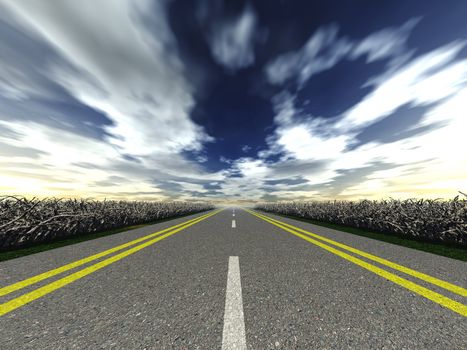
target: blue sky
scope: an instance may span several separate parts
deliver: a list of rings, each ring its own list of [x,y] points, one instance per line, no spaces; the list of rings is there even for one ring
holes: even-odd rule
[[[467,189],[467,156],[464,139],[467,126],[467,1],[223,1],[209,0],[187,1],[32,1],[0,0],[0,190],[2,194],[160,200],[268,201],[277,200],[436,197],[450,198]]]

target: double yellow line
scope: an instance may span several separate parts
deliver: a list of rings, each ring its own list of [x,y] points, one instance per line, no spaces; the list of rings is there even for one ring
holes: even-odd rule
[[[467,297],[467,290],[461,287],[417,271],[349,246],[289,224],[249,210],[245,210],[255,216],[303,239],[363,268],[428,299],[461,315],[467,318],[467,306],[461,303],[397,275],[347,253],[346,251],[388,267],[444,289],[463,297]],[[334,248],[339,247],[341,250]]]
[[[56,290],[109,265],[141,250],[178,232],[187,228],[220,212],[222,210],[218,210],[145,236],[104,251],[48,271],[32,277],[1,288],[0,289],[0,297],[4,296],[39,282],[62,273],[112,254],[130,247],[132,248],[112,256],[62,278],[6,302],[0,305],[0,317],[35,300]]]

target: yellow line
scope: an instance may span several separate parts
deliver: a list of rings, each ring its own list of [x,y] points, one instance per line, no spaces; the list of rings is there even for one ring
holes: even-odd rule
[[[257,213],[251,214],[267,218],[272,221],[276,222],[300,232],[305,233],[305,234],[321,240],[338,247],[364,257],[370,260],[374,261],[391,268],[422,280],[429,283],[433,284],[467,298],[467,289],[450,283],[434,277],[398,264],[352,247],[332,240],[327,238],[302,229],[284,222],[277,220],[265,215]]]
[[[197,220],[163,235],[148,241],[104,260],[46,285],[2,304],[0,304],[0,317],[39,298],[67,285],[94,272],[122,259],[143,249],[180,231],[218,213],[220,210],[216,211],[216,212],[205,215]]]
[[[419,285],[380,268],[373,265],[353,256],[343,252],[314,239],[304,235],[275,222],[250,212],[252,214],[278,227],[326,250],[365,269],[370,271],[386,279],[428,299],[459,314],[467,318],[467,306],[459,302],[455,301],[429,289]]]
[[[93,255],[87,257],[37,275],[4,287],[0,288],[0,297],[21,289],[41,281],[77,267],[98,259],[131,246],[151,238],[169,231],[176,228],[210,215],[210,213],[198,217],[148,235],[104,251],[100,253]]]

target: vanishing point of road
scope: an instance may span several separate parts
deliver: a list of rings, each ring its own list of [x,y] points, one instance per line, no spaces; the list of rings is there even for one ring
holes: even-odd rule
[[[0,263],[0,349],[269,349],[467,349],[467,263],[274,215],[237,208],[227,208],[176,219]]]

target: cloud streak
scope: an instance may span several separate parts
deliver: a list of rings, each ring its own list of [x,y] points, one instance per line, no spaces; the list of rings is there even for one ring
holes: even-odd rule
[[[397,196],[413,196],[414,194],[436,196],[452,187],[459,189],[466,187],[467,167],[459,164],[467,164],[467,157],[452,150],[461,149],[461,130],[467,129],[467,124],[462,115],[462,101],[467,95],[467,60],[457,58],[466,45],[465,41],[454,41],[397,66],[389,65],[387,70],[367,83],[374,88],[362,100],[338,116],[313,117],[305,114],[297,107],[296,95],[284,92],[274,97],[276,131],[269,138],[269,149],[258,153],[263,160],[257,166],[262,168],[267,178],[276,178],[274,167],[295,160],[303,163],[321,161],[323,165],[318,172],[289,167],[290,176],[300,176],[308,180],[308,185],[321,185],[319,193],[308,192],[315,197],[331,198],[337,196],[350,198],[380,196],[379,190]],[[367,51],[369,61],[386,55],[386,59],[392,59],[388,52],[401,52],[406,35],[400,34],[409,31],[415,21],[409,21],[402,28],[389,35],[387,29],[371,35],[355,46],[353,53]],[[362,135],[376,135],[374,128],[383,128],[379,123],[390,123],[380,131],[390,136],[391,128],[397,121],[399,126],[391,137],[381,138],[375,137],[362,143]],[[339,41],[333,33],[328,35],[318,34],[313,36],[315,44],[335,45],[330,39]],[[342,174],[360,174],[358,181],[349,182],[344,186]],[[375,55],[370,48],[369,42],[380,41],[382,52]],[[274,154],[280,155],[280,161],[272,166],[267,159]],[[283,199],[287,194],[279,190],[275,194]],[[295,72],[302,78],[303,69]],[[456,169],[451,174],[445,169]],[[292,200],[296,194],[288,194]],[[401,118],[410,118],[404,122]]]
[[[249,66],[253,64],[255,60],[254,45],[257,38],[257,20],[256,15],[253,9],[250,5],[246,5],[241,14],[235,17],[224,18],[215,20],[210,29],[208,40],[212,55],[216,62],[233,72]]]
[[[412,34],[422,22],[416,17],[400,25],[378,29],[357,39],[340,31],[338,23],[321,26],[294,51],[278,50],[280,38],[262,36],[264,10],[256,12],[251,5],[229,8],[221,2],[202,1],[192,27],[175,25],[168,1],[140,1],[58,2],[5,0],[0,7],[0,190],[4,193],[26,193],[30,195],[85,196],[131,199],[203,199],[250,200],[362,198],[429,196],[451,196],[467,186],[467,157],[460,150],[467,125],[464,116],[467,98],[467,76],[466,41],[452,39],[423,51],[411,44]],[[309,89],[315,83],[327,94],[334,94],[319,84],[321,77],[342,67],[363,68],[365,73],[357,92],[332,112],[314,107],[322,92]],[[227,99],[229,119],[251,110],[251,123],[267,112],[267,121],[253,132],[260,140],[247,139],[223,114]],[[196,41],[197,61],[191,65],[190,53],[182,41],[187,29]],[[207,88],[216,81],[224,88],[215,102]],[[230,133],[239,139],[236,146],[221,141]],[[249,107],[260,98],[261,108]],[[344,80],[328,74],[338,85]],[[198,38],[190,32],[194,27],[199,31]],[[213,75],[191,80],[197,74]],[[262,37],[264,45],[254,47]],[[245,126],[250,129],[249,113]],[[103,12],[109,20],[102,22]]]
[[[76,3],[68,1],[54,4],[44,1],[6,1],[4,7],[14,15],[14,20],[4,18],[20,28],[24,36],[33,38],[39,48],[50,53],[51,60],[39,63],[27,82],[24,75],[24,66],[31,70],[31,64],[17,65],[23,63],[11,59],[6,71],[2,71],[2,94],[11,108],[1,117],[6,121],[2,124],[21,136],[15,140],[7,139],[11,147],[32,146],[42,154],[41,161],[54,166],[57,171],[74,171],[73,165],[84,161],[109,167],[116,161],[131,163],[128,159],[139,160],[139,168],[159,170],[162,163],[167,174],[175,174],[181,169],[195,178],[199,175],[205,175],[196,164],[184,159],[181,153],[185,151],[200,151],[205,143],[214,139],[190,119],[190,113],[195,103],[192,92],[193,88],[184,76],[184,66],[177,56],[175,40],[166,20],[164,2],[141,1],[136,4],[130,1],[109,1]],[[99,126],[103,129],[101,140],[93,140],[86,134],[80,136],[73,132],[79,122],[73,120],[68,132],[64,132],[57,126],[64,122],[63,118],[46,123],[36,124],[41,119],[35,118],[34,122],[17,119],[22,106],[16,101],[23,100],[24,105],[31,105],[37,96],[66,104],[73,100],[105,116],[110,123]],[[61,88],[62,94],[43,95],[43,86]],[[102,12],[112,19],[103,23],[101,16]],[[83,184],[80,190],[85,191],[85,180],[75,179]],[[148,192],[149,184],[139,184],[143,189]],[[12,52],[12,58],[25,52]],[[149,19],[144,16],[149,12],[155,14]],[[135,178],[143,171],[136,169]],[[157,36],[151,35],[157,28]]]
[[[401,54],[405,53],[405,43],[410,33],[419,21],[418,17],[408,21],[399,28],[385,28],[369,35],[360,41],[347,38],[343,36],[339,37],[339,29],[336,24],[332,24],[318,28],[301,49],[296,51],[284,53],[272,60],[266,67],[266,75],[271,84],[280,85],[291,79],[295,79],[299,84],[303,85],[314,75],[330,69],[344,59],[354,59],[365,56],[368,63],[379,60],[391,58],[396,61],[400,60]]]

